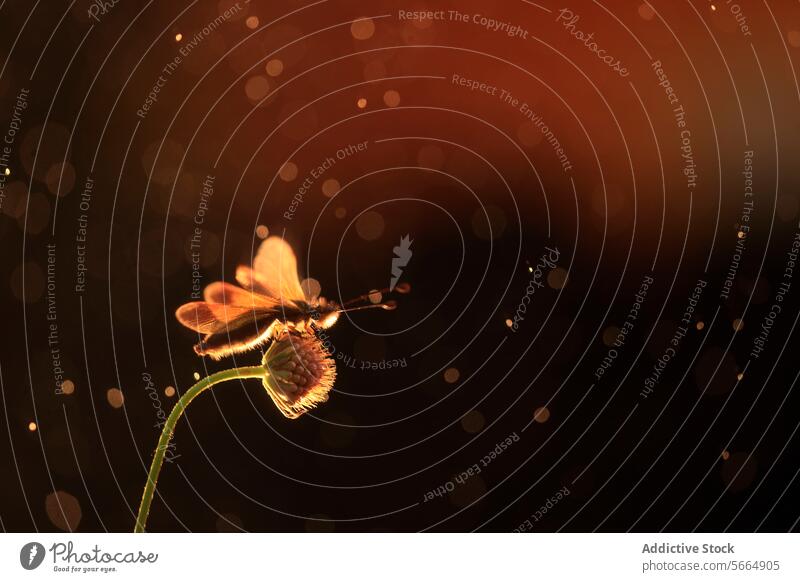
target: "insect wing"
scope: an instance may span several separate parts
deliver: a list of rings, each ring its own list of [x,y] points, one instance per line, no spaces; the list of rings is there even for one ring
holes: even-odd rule
[[[206,334],[212,334],[221,332],[228,328],[237,328],[254,318],[260,319],[266,317],[275,312],[275,310],[261,307],[257,308],[245,306],[238,306],[198,301],[182,305],[176,312],[176,317],[182,325],[199,333]]]
[[[254,275],[250,276],[265,290],[267,295],[280,300],[281,303],[301,301],[305,301],[305,294],[301,285],[298,273],[296,256],[290,245],[280,237],[274,236],[268,238],[261,243],[253,264]]]
[[[215,282],[205,287],[204,293],[204,299],[207,303],[224,304],[229,306],[259,308],[273,308],[277,306],[278,302],[260,293],[248,291],[237,286],[223,282]]]

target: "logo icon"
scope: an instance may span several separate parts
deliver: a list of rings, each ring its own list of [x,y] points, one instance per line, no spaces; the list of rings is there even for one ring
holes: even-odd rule
[[[413,254],[410,248],[413,242],[410,238],[408,234],[401,238],[399,246],[392,247],[395,256],[392,260],[392,275],[389,290],[393,292],[403,272],[403,267],[407,266]]]
[[[27,570],[33,570],[40,566],[45,557],[45,549],[42,544],[35,542],[30,542],[23,546],[20,552],[20,562],[23,568]]]

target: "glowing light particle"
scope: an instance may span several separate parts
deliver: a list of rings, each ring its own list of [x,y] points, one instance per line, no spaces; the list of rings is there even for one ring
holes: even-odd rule
[[[550,412],[547,407],[541,407],[537,408],[534,414],[534,420],[539,423],[544,423],[548,421],[550,417]]]
[[[298,169],[297,165],[291,162],[286,162],[281,168],[279,173],[280,179],[286,182],[289,182],[293,180],[297,177],[298,173]]]
[[[451,384],[457,382],[460,376],[459,370],[455,368],[450,368],[445,371],[444,376],[445,381]]]
[[[568,281],[568,275],[566,270],[562,268],[558,267],[552,270],[551,270],[547,277],[547,280],[550,287],[554,289],[563,289],[566,285]]]
[[[28,430],[32,432],[36,431],[37,430],[37,426],[35,422],[31,421],[28,425]]]
[[[641,18],[648,21],[653,19],[655,15],[654,9],[647,3],[643,3],[638,7],[638,12]]]
[[[335,179],[327,179],[322,185],[321,189],[323,194],[328,197],[331,197],[335,195],[340,191],[341,187],[339,182]]]
[[[468,433],[475,434],[481,431],[485,425],[485,418],[479,411],[473,410],[464,416],[461,421],[462,428]]]
[[[390,91],[386,91],[383,97],[384,103],[389,107],[397,107],[400,103],[401,100],[400,95],[397,91],[393,90],[388,90]]]
[[[373,36],[375,32],[375,25],[372,19],[368,18],[363,18],[353,22],[351,25],[351,33],[354,38],[358,40],[367,40]]]
[[[282,61],[278,59],[271,59],[266,65],[266,71],[269,76],[275,77],[279,75],[283,72],[284,66]]]
[[[266,77],[260,76],[254,76],[245,83],[245,95],[252,101],[259,101],[265,98],[269,92],[269,83]]]
[[[124,403],[124,396],[121,390],[117,388],[109,388],[106,394],[108,403],[114,408],[121,408]]]

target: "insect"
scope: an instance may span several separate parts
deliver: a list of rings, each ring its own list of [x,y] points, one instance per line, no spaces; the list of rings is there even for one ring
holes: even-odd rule
[[[187,303],[177,308],[176,317],[182,325],[204,336],[193,348],[198,355],[219,359],[232,354],[251,350],[285,333],[298,334],[314,333],[314,329],[328,329],[335,323],[341,313],[373,308],[394,309],[397,303],[393,300],[354,307],[347,306],[360,302],[365,302],[388,289],[359,296],[341,305],[311,293],[301,285],[297,269],[297,259],[290,245],[280,237],[272,236],[262,242],[251,267],[241,265],[236,269],[235,278],[239,286],[219,281],[208,285],[204,290],[204,300]],[[407,283],[394,287],[397,292],[406,293],[411,289]]]

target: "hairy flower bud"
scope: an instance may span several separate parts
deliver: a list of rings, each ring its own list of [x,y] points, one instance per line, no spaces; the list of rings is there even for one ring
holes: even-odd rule
[[[335,363],[318,338],[308,335],[299,335],[285,334],[273,341],[264,355],[262,363],[267,372],[262,383],[276,406],[287,418],[295,419],[319,404],[328,400],[328,393],[332,388],[336,377]]]

